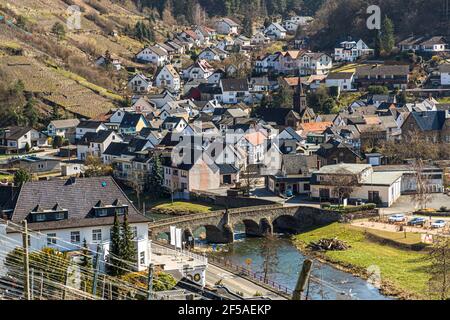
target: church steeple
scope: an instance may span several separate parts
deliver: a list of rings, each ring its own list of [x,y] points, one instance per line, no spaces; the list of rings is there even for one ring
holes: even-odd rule
[[[293,97],[293,110],[299,113],[302,113],[308,107],[307,104],[306,94],[304,92],[303,87],[301,82],[301,78],[299,75],[298,79],[298,83]]]

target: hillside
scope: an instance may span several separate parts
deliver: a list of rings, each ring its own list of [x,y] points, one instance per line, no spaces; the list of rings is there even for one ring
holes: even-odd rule
[[[134,54],[145,45],[145,41],[138,41],[123,31],[132,28],[139,21],[147,23],[148,17],[147,12],[138,12],[131,1],[87,0],[8,0],[0,5],[0,17],[7,19],[0,19],[0,82],[0,88],[6,90],[19,80],[23,83],[25,92],[29,101],[31,95],[36,108],[43,116],[43,123],[55,106],[61,109],[62,114],[75,115],[79,117],[94,118],[107,112],[121,101],[127,79],[130,75],[124,70],[117,72],[97,67],[93,64],[96,58],[108,51],[114,56],[119,58],[124,66],[145,67],[133,62]],[[67,28],[66,21],[70,13],[67,9],[71,4],[78,5],[81,9],[81,30],[71,30]],[[155,41],[168,31],[163,29],[158,21],[154,21]],[[64,26],[65,36],[60,38],[51,30],[57,22]],[[11,113],[17,113],[13,105],[6,105],[6,109],[11,109]],[[113,35],[113,31],[119,34]]]

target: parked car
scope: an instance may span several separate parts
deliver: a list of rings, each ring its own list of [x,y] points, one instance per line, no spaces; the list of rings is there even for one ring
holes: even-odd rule
[[[446,226],[446,221],[444,220],[437,220],[433,222],[432,221],[431,227],[434,228],[442,228]]]
[[[405,215],[401,214],[393,214],[395,215],[391,215],[388,219],[389,222],[402,222],[406,220],[406,219]]]
[[[412,219],[408,222],[408,225],[413,226],[424,226],[425,222],[426,224],[426,219],[424,218],[418,217],[416,217]]]

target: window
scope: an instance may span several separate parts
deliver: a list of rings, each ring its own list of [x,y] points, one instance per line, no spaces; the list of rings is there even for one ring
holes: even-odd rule
[[[45,221],[45,214],[37,214],[35,220],[36,218],[36,222],[40,222]]]
[[[47,235],[47,245],[51,246],[52,245],[56,245],[56,233],[50,233],[48,234]]]
[[[145,264],[145,251],[141,251],[143,252],[140,252],[140,264],[143,265]]]
[[[372,203],[378,203],[380,200],[380,196],[378,191],[369,191],[368,194],[368,201]]]
[[[125,213],[125,208],[116,208],[116,211],[117,215],[124,215]]]
[[[97,215],[100,217],[104,217],[108,215],[108,213],[107,209],[98,209],[97,211]]]
[[[131,231],[133,235],[133,239],[137,239],[137,226],[132,226],[131,229]]]
[[[101,242],[102,240],[102,230],[100,229],[96,229],[92,230],[92,241],[95,242]]]
[[[71,243],[80,243],[80,232],[78,231],[74,231],[70,233],[71,237]]]

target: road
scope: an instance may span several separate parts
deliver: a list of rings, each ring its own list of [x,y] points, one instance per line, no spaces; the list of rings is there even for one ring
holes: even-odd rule
[[[268,297],[273,300],[285,300],[285,298],[278,295],[252,282],[232,273],[215,266],[209,263],[206,272],[206,282],[209,286],[214,287],[219,280],[222,280],[222,285],[226,286],[228,289],[234,293],[240,292],[244,294],[244,298],[250,298],[254,297],[255,293],[261,293],[263,296]]]

